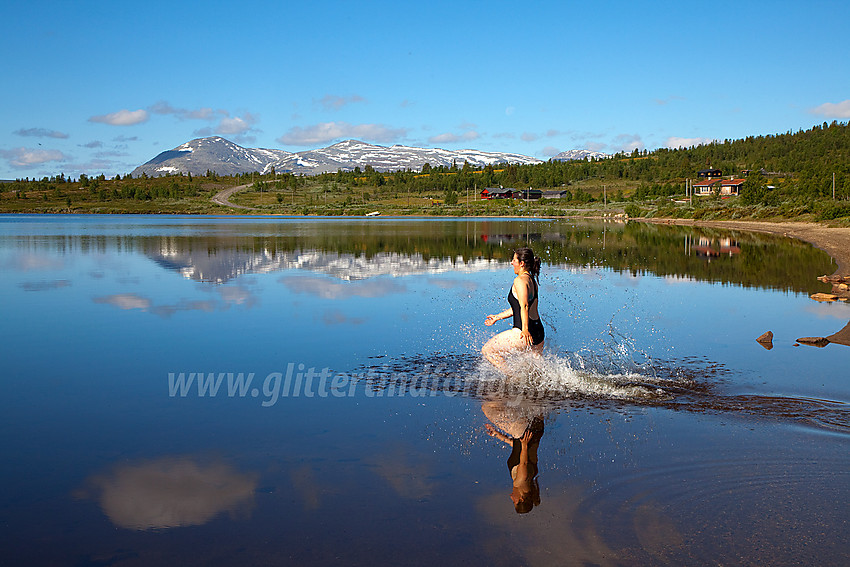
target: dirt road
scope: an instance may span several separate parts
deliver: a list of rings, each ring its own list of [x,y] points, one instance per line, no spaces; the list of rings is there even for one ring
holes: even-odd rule
[[[212,202],[220,205],[238,209],[249,210],[258,210],[252,207],[244,206],[231,203],[228,199],[235,193],[246,189],[250,186],[247,184],[226,189],[219,192],[213,196],[211,200]]]

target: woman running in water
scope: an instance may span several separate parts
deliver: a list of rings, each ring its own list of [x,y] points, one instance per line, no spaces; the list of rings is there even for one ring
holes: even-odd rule
[[[530,248],[520,248],[515,251],[511,264],[516,275],[507,298],[511,308],[497,314],[491,314],[486,317],[485,325],[490,326],[497,321],[513,316],[513,328],[498,334],[490,339],[482,349],[482,354],[499,369],[503,368],[505,363],[505,355],[529,349],[539,352],[543,348],[544,336],[544,329],[538,313],[538,283],[541,261]]]

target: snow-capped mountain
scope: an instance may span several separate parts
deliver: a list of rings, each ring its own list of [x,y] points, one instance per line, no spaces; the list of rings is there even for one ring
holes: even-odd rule
[[[452,150],[420,148],[397,145],[389,147],[374,145],[355,140],[347,140],[322,149],[301,152],[276,167],[276,171],[290,170],[296,173],[316,174],[324,172],[334,172],[340,169],[351,170],[357,167],[363,169],[368,165],[378,171],[412,170],[419,171],[426,163],[433,167],[438,166],[451,166],[454,162],[460,167],[466,162],[473,166],[484,166],[489,164],[504,163],[530,164],[541,163],[541,160],[518,154],[498,152],[486,152],[474,150]]]
[[[601,152],[582,149],[580,150],[570,150],[562,152],[551,158],[553,160],[563,161],[584,160],[589,160],[590,158],[601,159],[612,157],[610,155]]]
[[[161,153],[132,172],[133,177],[138,177],[144,173],[151,177],[180,173],[198,175],[203,175],[209,170],[221,175],[232,175],[252,171],[267,172],[272,164],[290,159],[294,154],[281,150],[259,149],[247,149],[220,137],[210,137],[192,140],[173,149]]]
[[[325,172],[347,171],[359,167],[364,170],[367,165],[378,171],[412,170],[419,171],[426,162],[432,166],[450,166],[455,163],[460,167],[466,162],[474,166],[502,163],[531,164],[541,163],[541,160],[519,154],[470,150],[455,150],[420,148],[397,145],[386,147],[353,140],[344,141],[325,148],[294,153],[281,150],[244,148],[220,137],[194,139],[171,150],[163,152],[131,172],[135,178],[142,175],[157,176],[180,173],[198,175],[213,171],[220,175],[229,175],[257,171],[263,173],[270,171],[273,166],[277,173],[289,172],[297,174],[313,175]]]

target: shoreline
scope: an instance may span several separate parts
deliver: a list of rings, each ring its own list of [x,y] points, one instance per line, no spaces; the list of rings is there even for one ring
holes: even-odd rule
[[[702,221],[690,219],[631,219],[657,224],[668,224],[699,227],[710,227],[734,230],[740,230],[765,233],[794,238],[807,242],[829,254],[837,264],[834,274],[845,276],[850,275],[850,228],[842,227],[828,227],[817,223],[786,221],[775,222],[738,220],[734,221]]]

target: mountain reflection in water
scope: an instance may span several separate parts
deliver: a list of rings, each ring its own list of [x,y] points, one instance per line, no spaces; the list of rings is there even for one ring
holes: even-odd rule
[[[496,266],[491,262],[509,262],[513,248],[525,242],[538,250],[545,264],[552,266],[592,266],[635,274],[644,273],[768,289],[803,292],[824,287],[812,284],[812,274],[832,273],[833,262],[825,253],[799,240],[754,233],[704,228],[595,221],[554,222],[542,231],[537,220],[533,231],[529,222],[476,219],[439,222],[386,220],[361,222],[316,219],[271,221],[261,219],[243,224],[213,225],[215,229],[204,231],[203,221],[189,231],[164,225],[159,236],[155,228],[138,235],[104,234],[21,235],[17,237],[17,247],[37,252],[82,253],[110,251],[141,252],[165,268],[197,281],[224,283],[245,274],[271,272],[299,268],[351,281],[375,276],[432,273],[461,270],[488,270]]]

